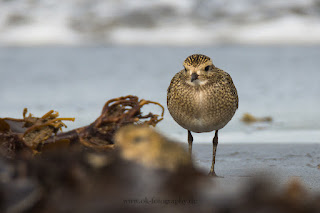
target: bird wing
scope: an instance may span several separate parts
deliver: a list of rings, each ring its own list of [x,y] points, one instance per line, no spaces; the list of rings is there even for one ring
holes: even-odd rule
[[[226,85],[230,90],[233,96],[234,95],[236,97],[237,107],[238,109],[239,102],[237,90],[230,75],[228,73],[224,72],[224,81],[226,84]]]

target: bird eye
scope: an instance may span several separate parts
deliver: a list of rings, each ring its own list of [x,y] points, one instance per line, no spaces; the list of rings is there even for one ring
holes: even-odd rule
[[[205,67],[205,71],[209,71],[210,67],[210,65],[209,65]]]
[[[144,138],[140,136],[136,136],[133,140],[133,143],[139,143],[143,141],[144,139]]]

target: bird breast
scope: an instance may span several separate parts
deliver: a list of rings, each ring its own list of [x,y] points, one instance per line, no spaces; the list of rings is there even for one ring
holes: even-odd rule
[[[229,88],[221,84],[201,85],[194,86],[189,84],[181,84],[177,87],[176,87],[170,91],[174,94],[168,101],[168,108],[171,115],[178,124],[184,128],[194,132],[209,132],[223,128],[232,118],[237,108],[236,103],[237,99],[231,95],[231,94],[228,90]]]
[[[192,102],[190,103],[192,106],[192,112],[193,116],[192,117],[197,121],[194,121],[199,123],[199,124],[203,123],[204,117],[209,113],[210,115],[210,108],[206,105],[211,104],[207,102],[210,101],[210,98],[206,92],[201,89],[197,89],[193,91],[193,93]]]

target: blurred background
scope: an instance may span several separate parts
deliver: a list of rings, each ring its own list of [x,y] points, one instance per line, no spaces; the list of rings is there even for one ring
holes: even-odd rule
[[[62,117],[76,117],[76,121],[68,125],[70,129],[89,124],[98,117],[104,104],[108,99],[129,94],[137,95],[141,98],[157,101],[166,106],[166,91],[171,79],[182,67],[183,60],[191,54],[200,53],[210,56],[216,66],[225,70],[231,75],[239,93],[239,109],[234,118],[220,133],[221,142],[232,143],[243,142],[263,143],[320,142],[320,86],[319,82],[320,52],[320,0],[272,0],[268,1],[256,0],[152,0],[67,0],[63,1],[43,0],[0,0],[0,117],[22,117],[22,111],[25,106],[37,117],[52,109],[59,111]],[[180,141],[186,141],[187,132],[175,123],[166,110],[164,121],[159,124],[160,131]],[[262,122],[249,125],[241,122],[242,115],[247,112],[258,117],[270,116],[273,122]],[[195,141],[211,143],[212,133],[195,134]],[[151,110],[160,113],[160,108],[148,107],[145,111]]]
[[[144,0],[67,0],[60,2],[49,0],[1,0],[0,27],[1,32],[0,39],[2,45],[54,45],[58,44],[77,45],[91,44],[126,45],[174,45],[187,46],[194,45],[233,44],[312,44],[320,43],[320,24],[319,20],[320,0],[272,0],[268,1],[254,0],[178,0],[174,1],[166,0],[156,0],[152,1]]]

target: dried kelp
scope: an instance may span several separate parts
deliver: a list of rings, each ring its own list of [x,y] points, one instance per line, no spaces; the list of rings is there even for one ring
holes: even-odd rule
[[[272,120],[272,117],[268,116],[259,118],[260,117],[256,117],[248,113],[244,113],[241,119],[241,121],[247,124],[250,124],[258,122],[272,122],[273,118]]]
[[[15,156],[18,152],[22,151],[25,153],[36,153],[40,148],[45,141],[54,135],[56,135],[62,127],[68,127],[61,121],[68,120],[74,121],[74,118],[58,118],[59,113],[51,110],[40,118],[34,116],[30,113],[26,117],[27,111],[27,107],[23,111],[23,119],[7,118],[0,118],[0,146],[1,144],[0,152],[5,156],[11,158]]]
[[[76,130],[78,140],[82,145],[96,149],[104,149],[113,148],[113,137],[115,132],[122,126],[130,124],[146,124],[154,126],[163,119],[164,107],[160,104],[156,102],[144,100],[143,99],[139,101],[138,97],[134,96],[126,96],[113,99],[107,101],[103,108],[100,116],[90,125]],[[145,104],[155,104],[161,107],[162,111],[161,116],[151,113],[144,115],[142,114],[141,109]]]
[[[146,124],[154,126],[163,119],[164,107],[160,104],[156,102],[139,99],[138,97],[129,95],[130,96],[120,97],[107,101],[102,110],[101,114],[92,124],[73,130],[67,132],[61,133],[62,127],[67,127],[62,121],[74,121],[74,118],[58,118],[59,113],[52,110],[41,117],[36,117],[31,114],[27,115],[27,108],[23,112],[23,119],[7,118],[0,118],[0,136],[1,154],[7,157],[12,158],[18,151],[25,151],[33,153],[37,153],[55,148],[68,147],[71,145],[80,144],[85,147],[97,150],[104,150],[113,148],[113,136],[119,127],[129,124]],[[141,109],[145,104],[156,104],[162,108],[161,116],[151,113],[143,115]]]

